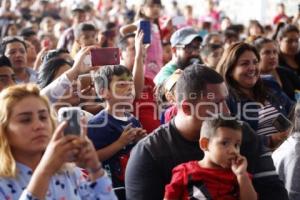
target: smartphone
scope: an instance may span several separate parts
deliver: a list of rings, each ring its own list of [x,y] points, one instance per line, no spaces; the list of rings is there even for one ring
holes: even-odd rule
[[[286,131],[293,125],[291,121],[284,116],[284,115],[280,113],[272,123],[272,124],[279,132],[283,132]]]
[[[115,65],[121,64],[120,63],[119,48],[97,48],[95,49],[91,49],[91,65],[94,66]]]
[[[81,134],[81,127],[80,122],[81,112],[81,108],[79,107],[63,107],[58,110],[58,120],[59,122],[66,121],[68,122],[68,124],[66,128],[64,130],[64,135],[76,135],[80,136]]]
[[[141,20],[140,23],[140,29],[143,31],[144,35],[143,40],[143,44],[150,44],[151,42],[151,26],[150,21],[146,20]]]

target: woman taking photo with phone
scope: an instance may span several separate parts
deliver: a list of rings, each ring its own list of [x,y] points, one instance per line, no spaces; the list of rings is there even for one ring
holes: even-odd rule
[[[0,95],[0,155],[0,199],[18,199],[22,200],[37,199],[44,199],[48,200],[57,199],[105,199],[117,199],[111,188],[111,181],[107,176],[98,159],[93,145],[85,135],[86,130],[82,129],[83,135],[79,137],[74,135],[64,135],[63,133],[67,123],[63,122],[56,129],[48,101],[44,96],[41,96],[38,87],[31,85],[18,85],[3,90]],[[74,165],[80,166],[89,172],[88,180],[84,178],[80,169]]]
[[[258,136],[259,140],[259,151],[254,168],[254,175],[253,180],[254,186],[259,196],[259,199],[264,200],[274,199],[283,200],[287,199],[287,193],[276,172],[271,156],[271,150],[276,147],[287,137],[288,131],[279,132],[273,125],[273,122],[280,113],[287,115],[291,108],[291,104],[287,96],[284,95],[282,91],[274,91],[266,87],[260,78],[260,73],[258,65],[260,60],[260,57],[256,49],[252,46],[246,43],[235,43],[226,50],[218,64],[217,71],[222,75],[229,90],[229,96],[227,100],[227,104],[232,114],[244,121],[248,122]]]

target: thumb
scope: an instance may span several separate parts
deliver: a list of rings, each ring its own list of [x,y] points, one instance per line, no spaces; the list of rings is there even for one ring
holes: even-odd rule
[[[54,141],[56,141],[62,137],[63,137],[63,133],[65,128],[66,128],[68,122],[67,121],[63,121],[63,122],[59,124],[57,128],[55,130],[53,134],[52,139]]]

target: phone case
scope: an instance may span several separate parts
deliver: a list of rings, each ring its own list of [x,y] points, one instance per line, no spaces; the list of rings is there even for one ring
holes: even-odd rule
[[[145,44],[150,44],[151,42],[151,26],[150,21],[146,20],[142,20],[141,22],[140,20],[140,28],[143,32],[144,33],[143,42]]]
[[[81,129],[80,122],[81,111],[80,107],[64,107],[58,110],[58,120],[59,122],[66,121],[68,122],[68,124],[66,128],[64,130],[64,135],[78,135],[78,137],[81,133]]]
[[[277,130],[281,132],[286,131],[292,126],[292,122],[285,117],[284,115],[280,114],[279,114],[275,120],[274,120],[272,124],[273,124],[273,125]]]
[[[91,58],[92,66],[97,66],[112,65],[116,65],[120,64],[119,49],[117,48],[98,48],[96,49],[92,49],[91,52]]]

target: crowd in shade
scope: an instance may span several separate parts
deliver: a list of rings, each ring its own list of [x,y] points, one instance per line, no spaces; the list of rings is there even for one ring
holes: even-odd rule
[[[299,11],[290,16],[285,12],[285,3],[277,3],[276,14],[269,24],[264,24],[255,18],[246,24],[237,23],[217,7],[217,0],[202,0],[205,13],[198,13],[192,5],[182,5],[175,0],[171,2],[172,9],[168,11],[161,0],[141,0],[129,6],[128,2],[121,0],[75,1],[49,0],[0,0],[0,191],[0,199],[39,200],[71,199],[88,200],[177,200],[181,199],[238,200],[300,200],[300,3]]]

